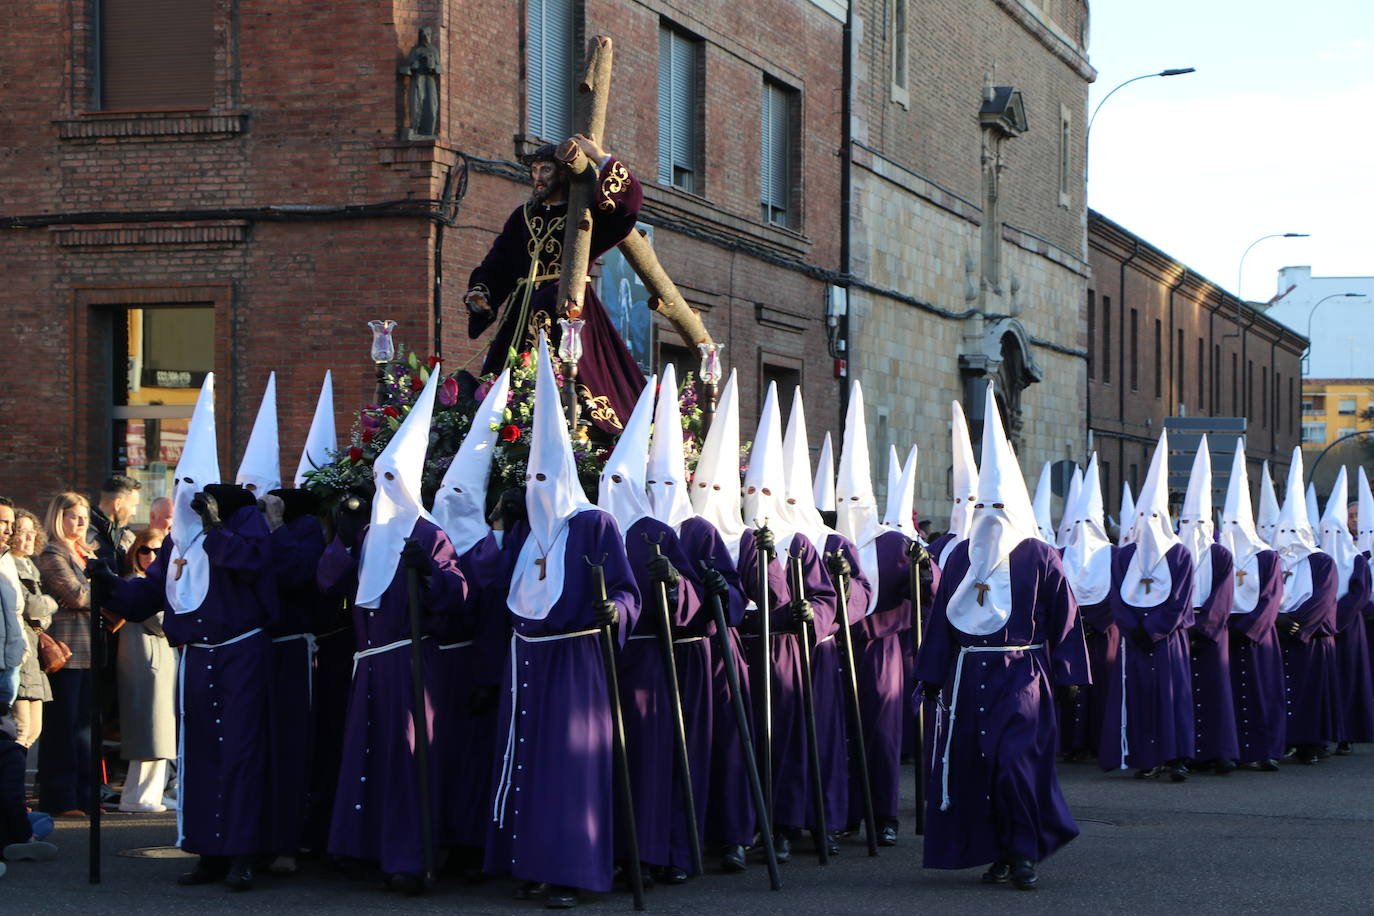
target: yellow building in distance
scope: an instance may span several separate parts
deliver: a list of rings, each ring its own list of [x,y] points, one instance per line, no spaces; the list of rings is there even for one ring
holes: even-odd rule
[[[1318,450],[1352,433],[1374,428],[1374,379],[1325,378],[1303,378],[1302,383],[1302,413],[1301,442],[1304,450]]]

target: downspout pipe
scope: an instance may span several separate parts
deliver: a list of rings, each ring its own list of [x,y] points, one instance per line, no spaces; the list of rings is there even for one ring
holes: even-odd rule
[[[1118,282],[1118,316],[1117,325],[1119,337],[1118,380],[1118,411],[1117,422],[1121,428],[1125,429],[1125,391],[1129,376],[1126,360],[1126,340],[1128,332],[1126,326],[1127,307],[1126,286],[1125,280],[1127,267],[1139,257],[1141,246],[1139,238],[1134,238],[1132,253],[1120,263]],[[1118,439],[1118,466],[1121,479],[1125,481],[1127,468],[1125,452],[1126,439]],[[1138,490],[1138,481],[1132,481],[1132,490]],[[1117,515],[1120,516],[1120,506],[1118,502]],[[1120,499],[1118,487],[1116,498]]]

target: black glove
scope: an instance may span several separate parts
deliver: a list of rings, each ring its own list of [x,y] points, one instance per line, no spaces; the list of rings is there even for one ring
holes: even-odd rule
[[[826,554],[825,561],[827,569],[833,579],[852,576],[852,566],[844,555],[838,551],[834,553]]]
[[[1086,637],[1090,637],[1098,634],[1098,631],[1088,622],[1084,619],[1080,618],[1083,632]]]
[[[932,701],[936,701],[942,689],[942,685],[936,682],[922,681],[919,685],[917,693],[918,697],[922,697],[926,700]]]
[[[761,550],[772,556],[776,556],[776,541],[773,532],[766,525],[754,531],[756,549]]]
[[[401,560],[408,568],[413,569],[422,574],[429,574],[433,567],[432,559],[428,550],[417,539],[407,538],[400,553]]]
[[[113,593],[118,577],[103,559],[96,558],[88,558],[85,567],[85,573],[91,584],[93,603],[98,606],[105,604]]]
[[[655,582],[662,583],[671,588],[676,586],[681,578],[679,573],[665,555],[659,554],[648,560],[647,570],[651,579]]]
[[[201,490],[192,500],[190,505],[192,510],[198,514],[202,520],[204,526],[207,530],[218,527],[223,524],[219,516],[218,505],[214,496],[207,492]]]
[[[524,488],[513,487],[505,490],[500,494],[497,507],[504,530],[510,531],[519,523],[527,520],[527,512]]]
[[[594,621],[597,626],[615,626],[619,618],[618,608],[614,601],[607,599],[594,603]]]
[[[714,568],[706,568],[703,573],[702,580],[705,592],[708,597],[717,597],[724,605],[729,592],[729,584],[723,574]]]
[[[334,521],[336,534],[347,548],[355,548],[360,541],[363,528],[367,525],[370,519],[370,502],[365,497],[355,494],[343,500],[337,508]]]
[[[919,567],[925,567],[929,565],[931,561],[931,557],[925,546],[920,541],[912,540],[908,542],[907,553],[910,562]]]
[[[792,612],[794,620],[798,625],[814,622],[814,611],[809,601],[804,598],[792,601]]]
[[[482,717],[492,714],[496,709],[499,698],[499,691],[494,685],[480,684],[473,687],[469,699],[469,707],[471,715],[475,717]]]
[[[1129,635],[1132,642],[1135,647],[1142,652],[1151,653],[1155,647],[1155,643],[1146,629],[1142,626],[1138,626],[1130,631]]]
[[[1302,627],[1299,621],[1288,614],[1279,614],[1276,619],[1276,628],[1279,632],[1281,636],[1290,639],[1296,639],[1300,634]]]

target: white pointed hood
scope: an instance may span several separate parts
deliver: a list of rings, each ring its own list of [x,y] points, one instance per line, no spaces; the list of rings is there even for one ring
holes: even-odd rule
[[[813,490],[813,503],[820,512],[837,511],[835,485],[835,469],[831,433],[826,431],[818,458]]]
[[[783,444],[787,510],[798,521],[798,530],[808,538],[817,551],[823,553],[831,529],[825,525],[814,500],[814,483],[809,454],[809,440],[801,389],[798,385],[794,390],[792,406]]]
[[[410,537],[419,518],[435,521],[422,505],[421,492],[425,458],[428,448],[433,408],[440,372],[437,365],[416,400],[384,450],[374,462],[373,473],[376,490],[372,500],[370,524],[362,545],[362,558],[359,570],[356,605],[375,609],[380,606],[380,599],[394,579],[405,540]]]
[[[1170,520],[1167,485],[1168,440],[1167,431],[1162,430],[1151,460],[1147,476],[1135,505],[1135,517],[1131,532],[1131,541],[1137,548],[1126,569],[1120,587],[1120,593],[1126,603],[1138,607],[1153,607],[1162,603],[1172,590],[1172,576],[1165,556],[1172,547],[1180,543]]]
[[[969,569],[951,594],[946,611],[949,622],[958,630],[974,636],[988,635],[1004,627],[1012,609],[1010,554],[1022,541],[1038,537],[1033,507],[1016,458],[1005,435],[992,386],[986,388],[982,450],[978,476],[978,489],[969,536]]]
[[[169,606],[175,614],[198,610],[207,595],[210,577],[209,561],[203,546],[204,529],[200,517],[191,507],[191,501],[205,486],[220,482],[214,404],[214,375],[211,371],[205,377],[189,424],[184,446],[174,473],[172,539],[174,543],[173,563],[182,560],[175,575],[166,577],[165,591]]]
[[[1047,461],[1043,463],[1033,500],[1033,507],[1039,535],[1041,539],[1052,545],[1056,545],[1058,540],[1051,516],[1052,491],[1051,486],[1051,463]]]
[[[649,451],[647,478],[647,489],[653,517],[677,530],[685,520],[695,516],[690,497],[685,458],[677,383],[674,364],[667,363],[660,381],[658,398],[655,410],[652,444]]]
[[[634,523],[652,514],[647,487],[647,463],[658,376],[653,376],[647,382],[600,475],[597,505],[616,518],[623,539]]]
[[[1363,466],[1357,468],[1358,505],[1357,536],[1357,545],[1361,551],[1367,553],[1374,549],[1374,494],[1371,490],[1369,481]]]
[[[972,502],[977,498],[979,471],[975,463],[966,417],[960,403],[955,400],[952,404],[952,476],[953,500],[948,531],[954,535],[950,546],[967,537],[973,516]]]
[[[1348,592],[1359,551],[1348,527],[1348,479],[1346,466],[1341,466],[1327,500],[1326,507],[1319,524],[1320,543],[1323,551],[1331,557],[1336,567],[1338,580],[1337,599],[1343,598]]]
[[[445,473],[434,499],[432,515],[448,536],[457,555],[461,556],[485,538],[490,529],[487,522],[487,494],[491,463],[509,397],[510,377],[508,368],[502,372],[493,383],[472,418],[469,430]]]
[[[546,335],[542,330],[539,335],[532,435],[526,478],[526,508],[530,532],[515,562],[507,604],[513,613],[530,620],[543,620],[562,595],[564,578],[564,557],[570,520],[578,514],[596,508],[587,501],[578,476],[562,402],[562,393],[555,380]]]
[[[796,517],[789,512],[785,497],[786,478],[780,413],[777,404],[776,384],[770,381],[751,450],[748,467],[745,471],[743,509],[745,523],[751,527],[756,528],[766,524],[775,535],[775,541],[781,551],[789,546],[799,527]]]
[[[1318,498],[1314,483],[1308,483],[1305,493],[1305,499],[1309,523],[1315,540],[1320,541],[1318,529],[1321,516]]]
[[[270,372],[266,387],[244,455],[237,473],[235,482],[253,492],[255,498],[260,499],[270,491],[281,487],[277,414],[275,372]]]
[[[1136,513],[1135,502],[1129,482],[1123,480],[1119,513],[1118,534],[1117,546],[1124,546],[1132,542],[1133,528]]]
[[[1192,556],[1195,569],[1193,596],[1193,607],[1201,607],[1212,594],[1212,570],[1211,547],[1214,542],[1211,459],[1207,436],[1203,434],[1195,455],[1179,520],[1179,538]]]
[[[1260,503],[1256,519],[1256,528],[1261,538],[1270,545],[1274,543],[1280,509],[1271,475],[1268,460],[1262,462],[1262,469],[1259,495]]]
[[[732,369],[719,398],[714,419],[704,439],[691,487],[692,505],[697,514],[716,528],[732,557],[738,557],[739,544],[746,527],[742,517],[742,504],[740,466],[740,445],[738,390],[736,372]]]
[[[1316,542],[1308,514],[1308,508],[1302,484],[1304,471],[1301,447],[1294,447],[1284,501],[1276,522],[1275,534],[1271,542],[1283,561],[1284,569],[1290,571],[1304,558],[1320,549]]]
[[[901,470],[896,487],[889,489],[883,518],[883,527],[898,531],[911,539],[917,538],[919,534],[913,517],[916,485],[918,450],[917,445],[912,445],[906,457],[906,461],[899,466]]]
[[[873,543],[882,530],[872,480],[862,388],[857,380],[852,383],[846,418],[836,484],[836,529],[856,544],[862,551]]]
[[[1067,503],[1064,517],[1067,523],[1062,559],[1066,577],[1079,606],[1097,605],[1108,596],[1111,586],[1111,542],[1105,530],[1104,505],[1096,452],[1091,455],[1086,474],[1082,474],[1077,496]]]
[[[1254,521],[1243,438],[1237,438],[1222,518],[1222,527],[1218,535],[1218,542],[1232,553],[1236,575],[1235,594],[1231,613],[1251,613],[1257,605],[1260,590],[1258,554],[1270,548],[1258,534]]]
[[[1068,543],[1070,535],[1070,529],[1073,523],[1069,510],[1076,504],[1082,492],[1084,484],[1083,470],[1075,464],[1068,491],[1064,504],[1064,511],[1058,528],[1056,532],[1058,543],[1062,546]],[[1099,500],[1101,495],[1099,486]]]
[[[306,440],[294,478],[294,486],[298,488],[304,487],[306,482],[305,474],[332,462],[334,453],[338,449],[334,410],[331,372],[327,370]]]

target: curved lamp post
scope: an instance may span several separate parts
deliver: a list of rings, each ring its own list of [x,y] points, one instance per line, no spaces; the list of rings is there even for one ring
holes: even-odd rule
[[[1154,73],[1144,74],[1127,80],[1119,84],[1109,91],[1099,102],[1094,109],[1088,123],[1086,134],[1090,135],[1091,129],[1098,112],[1110,97],[1123,87],[1139,80],[1158,77],[1168,77],[1193,73],[1196,68],[1187,67],[1185,68],[1173,68]]]
[[[1313,317],[1318,308],[1326,301],[1337,298],[1364,298],[1364,294],[1352,292],[1345,292],[1328,295],[1322,298],[1310,309],[1307,323],[1306,336],[1308,342],[1302,356],[1302,372],[1303,376],[1307,375],[1310,363],[1311,343],[1311,334]]]
[[[1242,289],[1244,264],[1246,257],[1255,246],[1265,240],[1276,238],[1305,238],[1311,235],[1307,233],[1286,232],[1288,233],[1275,233],[1266,235],[1254,240],[1245,250],[1241,256],[1238,268],[1238,278],[1236,291],[1236,298],[1243,300],[1243,293]]]

